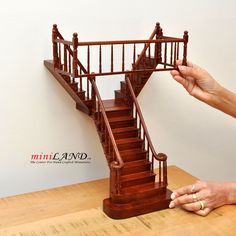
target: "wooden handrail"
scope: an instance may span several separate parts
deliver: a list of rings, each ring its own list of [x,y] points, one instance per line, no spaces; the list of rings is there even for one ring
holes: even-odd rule
[[[129,78],[127,75],[125,79],[129,89],[133,103],[134,103],[138,113],[141,123],[143,127],[144,132],[147,139],[147,141],[154,156],[156,160],[160,161],[164,161],[168,158],[166,156],[158,154],[156,152],[153,145],[144,120],[140,107],[134,92]]]
[[[119,169],[123,167],[124,165],[124,163],[121,157],[114,137],[106,114],[104,105],[103,105],[101,97],[97,87],[94,79],[92,78],[90,78],[90,81],[92,85],[94,91],[100,105],[101,110],[104,121],[113,147],[114,149],[117,161],[117,164],[113,165],[114,168]]]
[[[141,61],[147,49],[150,45],[150,43],[148,44],[146,44],[140,55],[135,63],[134,67],[135,66],[136,67]],[[150,37],[149,36],[149,40],[153,40],[153,39],[157,32],[157,28],[158,22]]]
[[[74,44],[72,42],[67,40],[61,39],[56,39],[53,41],[60,43],[61,43],[68,46],[72,46]]]
[[[53,39],[53,41],[60,43],[61,43],[67,46],[67,50],[68,50],[71,56],[73,56],[73,52],[71,48],[69,47],[73,45],[73,42],[72,41],[64,40],[64,38],[59,31],[56,24],[54,24],[53,27],[53,29],[55,29],[57,33],[57,37],[58,35],[59,39]],[[81,68],[82,72],[86,74],[88,73],[87,71],[82,64],[78,58],[77,57],[77,62],[79,67]]]
[[[141,44],[148,43],[146,44],[155,43],[162,43],[179,42],[183,42],[185,41],[181,38],[166,38],[161,39],[157,39],[139,40],[125,40],[107,41],[96,41],[80,42],[79,41],[78,46],[92,46],[107,45],[111,45],[128,44]],[[142,52],[140,55],[141,56]],[[59,39],[58,41],[60,41]]]
[[[160,71],[165,71],[177,68],[176,67],[175,62],[179,57],[179,46],[182,42],[184,46],[183,61],[185,65],[187,62],[187,46],[188,36],[186,31],[183,38],[178,38],[163,36],[162,30],[159,23],[157,23],[149,39],[145,40],[126,40],[104,41],[83,42],[79,42],[76,36],[76,44],[73,44],[74,40],[74,36],[72,41],[65,40],[58,30],[56,25],[53,26],[54,37],[53,38],[54,62],[55,68],[62,72],[68,73],[74,78],[80,77],[80,79],[91,76],[90,68],[92,67],[91,62],[92,46],[99,47],[98,64],[99,62],[99,70],[95,72],[94,76],[102,76],[132,73],[136,73]],[[85,68],[78,58],[77,51],[79,46],[87,47],[87,68]],[[101,64],[106,61],[103,57],[102,50],[102,45],[106,45],[110,46],[111,55],[110,60],[110,70],[107,71],[108,66]],[[125,45],[133,45],[133,63],[131,67],[126,68],[125,62],[129,60],[126,60]],[[64,55],[68,52],[69,58],[72,57],[73,63],[73,74],[71,70],[67,71],[70,66],[65,65],[68,63],[67,56],[64,56],[65,62],[61,64],[61,45],[64,45]],[[117,60],[114,56],[113,49],[113,45],[120,45],[122,52],[122,61],[118,63],[122,67],[117,66]],[[143,68],[140,68],[139,66],[147,52],[148,50],[148,59],[153,61],[153,68],[145,68],[145,62]],[[138,56],[136,56],[136,45],[144,43],[144,48]],[[154,53],[151,45],[151,44],[155,44]],[[155,66],[158,65],[163,65],[163,69]],[[171,51],[166,49],[171,47]],[[162,47],[163,45],[164,52],[162,52]],[[102,70],[106,68],[105,72]],[[162,60],[163,55],[164,59]]]

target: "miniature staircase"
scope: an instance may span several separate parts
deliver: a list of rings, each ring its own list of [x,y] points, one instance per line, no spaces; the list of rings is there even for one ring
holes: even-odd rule
[[[65,40],[59,32],[56,25],[53,26],[53,61],[43,61],[47,68],[75,101],[77,109],[86,113],[94,120],[107,161],[110,171],[110,197],[103,200],[103,209],[106,214],[112,218],[119,219],[130,217],[162,209],[168,208],[171,193],[167,188],[167,172],[166,155],[162,153],[156,154],[146,127],[138,102],[136,98],[143,88],[153,72],[157,71],[170,70],[175,68],[175,61],[179,56],[179,43],[184,42],[184,60],[186,64],[186,47],[188,39],[186,32],[183,39],[172,38],[163,36],[159,24],[157,24],[149,40],[141,40],[140,43],[144,43],[144,48],[140,55],[136,58],[136,45],[140,41],[84,42],[78,43],[77,34],[74,34],[72,42]],[[96,76],[105,76],[115,74],[125,75],[125,80],[120,82],[120,89],[115,91],[115,98],[108,100],[102,100],[96,85]],[[111,44],[111,68],[109,72],[102,72],[102,46]],[[90,51],[92,46],[99,46],[99,71],[90,74]],[[131,43],[134,45],[132,70],[125,71],[125,45]],[[114,58],[113,45],[122,45],[122,70],[114,70]],[[79,60],[77,54],[78,46],[87,46],[87,70]],[[154,172],[154,160],[158,161],[159,169],[157,175]],[[169,49],[170,53],[169,60],[167,56],[168,48],[168,42],[170,45]],[[162,43],[164,43],[164,59],[162,56]],[[154,50],[153,55],[151,52],[151,45],[153,42]],[[83,83],[83,78],[87,78],[85,86]],[[158,69],[157,65],[161,65],[164,67]]]
[[[147,152],[144,148],[143,150],[144,140],[139,138],[139,132],[135,122],[135,118],[131,115],[132,113],[131,108],[125,104],[125,102],[120,99],[116,99],[112,100],[104,100],[103,102],[110,125],[119,151],[124,163],[121,173],[121,183],[122,189],[119,195],[116,195],[103,201],[104,209],[105,213],[113,218],[125,218],[133,216],[135,211],[140,214],[162,209],[168,207],[170,199],[170,191],[166,189],[166,185],[159,184],[155,182],[156,175],[152,169],[152,163],[147,158]],[[103,142],[102,143],[106,154],[107,150]]]

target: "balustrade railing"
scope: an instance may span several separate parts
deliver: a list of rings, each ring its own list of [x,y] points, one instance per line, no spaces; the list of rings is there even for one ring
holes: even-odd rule
[[[102,135],[101,136],[104,142],[104,148],[107,152],[108,162],[111,170],[110,187],[110,194],[120,194],[121,190],[120,180],[121,170],[124,164],[117,147],[100,95],[95,82],[95,76],[101,76],[121,74],[125,74],[125,77],[129,99],[133,108],[133,113],[139,133],[139,138],[143,140],[143,149],[147,151],[147,158],[151,163],[153,172],[154,160],[159,161],[159,171],[158,176],[160,184],[167,185],[167,172],[166,155],[161,153],[156,153],[152,143],[133,89],[132,79],[132,75],[145,72],[164,71],[176,69],[176,60],[182,59],[185,66],[187,63],[187,54],[188,32],[185,30],[183,38],[176,38],[164,36],[159,23],[157,23],[154,30],[148,40],[126,40],[112,41],[90,42],[79,42],[77,33],[73,34],[72,41],[65,40],[58,30],[56,25],[53,25],[52,35],[53,51],[53,62],[55,70],[69,79],[71,83],[77,85],[78,91],[85,91],[85,100],[92,100],[92,111],[96,123]],[[77,59],[85,57],[84,61]]]
[[[111,195],[116,194],[120,194],[121,190],[121,183],[120,179],[122,167],[124,166],[124,163],[121,157],[114,137],[106,113],[105,108],[102,102],[102,100],[95,81],[95,77],[90,77],[89,80],[91,82],[92,86],[93,109],[93,110],[95,122],[96,123],[100,133],[101,133],[101,138],[103,142],[105,152],[106,152],[107,161],[108,161],[110,169],[110,193]]]
[[[103,76],[120,74],[162,71],[171,70],[176,67],[176,60],[183,59],[183,64],[187,64],[187,54],[188,32],[185,30],[183,38],[178,38],[163,36],[163,32],[158,22],[155,28],[148,40],[123,40],[111,41],[89,42],[79,42],[77,33],[73,34],[72,42],[64,39],[58,30],[56,25],[53,26],[52,36],[53,48],[53,57],[54,67],[62,74],[67,75],[72,77],[73,83],[77,77],[78,79],[78,83],[81,90],[83,89],[83,77],[91,76],[91,70],[94,74],[94,76]],[[78,58],[85,58],[80,61]]]
[[[154,164],[154,160],[157,160],[159,163],[159,168],[158,179],[159,183],[165,185],[163,186],[167,186],[167,156],[163,153],[159,153],[157,154],[152,143],[151,139],[149,134],[139,105],[133,89],[132,82],[132,75],[127,74],[125,78],[126,83],[127,87],[127,96],[129,96],[130,105],[131,105],[133,113],[133,117],[134,117],[136,121],[136,125],[138,129],[138,134],[139,138],[143,140],[143,146],[142,148],[147,151],[146,159],[151,162],[151,167],[153,172]]]

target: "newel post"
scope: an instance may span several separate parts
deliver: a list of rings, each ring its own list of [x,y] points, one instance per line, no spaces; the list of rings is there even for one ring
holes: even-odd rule
[[[188,37],[188,31],[185,31],[184,34],[183,38],[184,40],[183,56],[183,65],[187,66],[187,47],[189,35]]]
[[[155,46],[155,57],[157,64],[161,62],[162,60],[162,56],[161,51],[162,53],[162,48],[161,41],[160,43],[156,43]],[[156,25],[156,40],[161,39],[163,36],[163,32],[159,22],[157,22]]]
[[[57,43],[55,40],[57,39],[57,33],[58,31],[56,23],[55,25],[54,23],[52,31],[52,35],[53,51],[53,60],[54,68],[59,68],[59,60],[58,56]]]
[[[75,34],[74,32],[72,41],[73,45],[73,78],[77,78],[78,76],[78,69],[77,64],[78,66],[78,60],[77,56],[78,52],[77,53],[78,45],[78,36],[76,32]]]

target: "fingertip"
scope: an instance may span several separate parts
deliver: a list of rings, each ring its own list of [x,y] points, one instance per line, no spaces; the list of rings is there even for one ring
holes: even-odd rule
[[[174,208],[174,206],[175,206],[173,201],[171,201],[169,205],[169,208]]]
[[[171,199],[174,200],[176,198],[176,194],[173,192],[171,195]]]
[[[170,71],[170,72],[172,76],[179,75],[179,71],[175,70],[174,70]]]
[[[186,73],[186,66],[180,65],[178,67],[180,72],[184,74]]]

